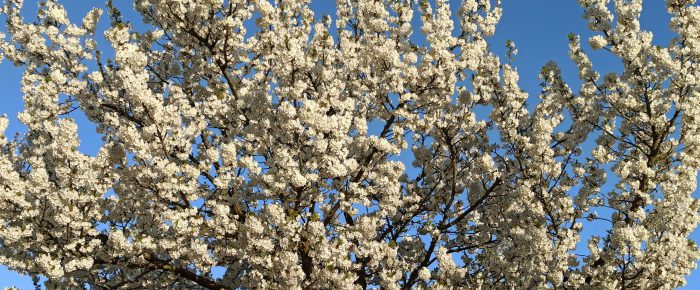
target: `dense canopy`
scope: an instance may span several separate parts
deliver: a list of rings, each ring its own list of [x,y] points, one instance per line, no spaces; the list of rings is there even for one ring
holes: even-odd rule
[[[583,85],[571,89],[554,62],[541,67],[542,92],[529,109],[511,60],[518,50],[509,42],[508,60],[497,57],[487,44],[502,13],[500,1],[337,0],[337,16],[317,17],[304,0],[135,0],[132,5],[147,25],[145,32],[124,21],[110,0],[105,10],[92,9],[80,23],[71,23],[64,8],[55,0],[41,1],[36,21],[25,21],[20,13],[23,0],[0,0],[6,35],[0,34],[0,58],[23,68],[22,91],[25,107],[18,117],[28,131],[11,139],[0,133],[0,264],[41,279],[47,288],[82,289],[174,288],[179,289],[404,289],[420,288],[573,289],[667,289],[681,286],[700,256],[689,235],[699,222],[698,201],[693,198],[700,159],[700,9],[694,0],[665,0],[676,37],[666,46],[653,45],[651,33],[640,29],[641,0],[578,0],[594,36],[583,40],[576,34],[569,35],[569,51]],[[69,117],[80,109],[97,128],[104,141],[95,157],[80,153],[76,122]],[[624,70],[600,76],[581,47],[584,41],[619,58]],[[581,241],[586,220],[605,220],[609,230]],[[575,251],[579,242],[588,242],[588,252]],[[8,128],[8,118],[0,118],[0,132]],[[108,30],[98,31],[98,23],[109,22]],[[97,43],[103,33],[109,43]],[[455,15],[449,6],[460,5]]]

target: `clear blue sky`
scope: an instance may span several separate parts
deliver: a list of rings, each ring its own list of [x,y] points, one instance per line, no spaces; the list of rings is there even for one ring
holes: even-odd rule
[[[577,79],[577,73],[574,65],[568,58],[568,44],[567,35],[571,32],[581,34],[584,41],[590,34],[581,15],[583,10],[572,0],[505,0],[502,20],[498,26],[496,34],[490,41],[493,50],[500,55],[504,56],[506,39],[513,40],[520,51],[514,63],[518,68],[521,75],[520,86],[532,96],[536,96],[540,89],[537,77],[541,66],[551,60],[556,61],[560,66],[566,79],[573,89],[577,89],[580,83]],[[16,117],[22,106],[19,83],[22,71],[6,61],[0,64],[0,114],[7,114],[11,121],[7,135],[25,131],[23,127],[19,125]],[[669,15],[665,12],[664,1],[658,0],[645,0],[641,20],[643,29],[652,31],[655,37],[654,42],[661,45],[666,45],[674,35],[668,30]],[[99,142],[94,131],[94,126],[90,124],[82,116],[74,116],[78,122],[81,139],[81,151],[93,155],[97,150]],[[589,53],[596,68],[602,73],[621,70],[621,62],[604,51],[593,51],[584,46]],[[15,285],[21,289],[33,289],[30,278],[24,277],[0,267],[0,288]],[[67,7],[70,18],[77,22],[91,8],[85,3],[100,3],[100,1],[71,1],[62,1]],[[335,1],[327,0],[315,0],[312,4],[318,15],[334,13]],[[700,271],[695,271],[688,279],[687,290],[700,287]],[[36,1],[27,0],[25,4],[24,15],[31,21],[36,10]],[[126,19],[138,24],[136,16],[124,10]],[[587,234],[593,234],[604,229],[588,225]],[[700,233],[696,230],[692,236],[696,241],[700,241]],[[101,24],[102,28],[108,21],[103,17]],[[459,1],[451,1],[453,6],[459,5]],[[114,1],[121,5],[130,1]],[[0,24],[0,32],[5,28]]]

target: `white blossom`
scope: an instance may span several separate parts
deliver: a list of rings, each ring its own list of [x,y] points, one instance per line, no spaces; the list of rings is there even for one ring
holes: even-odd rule
[[[589,40],[590,46],[594,49],[600,49],[604,47],[608,44],[606,38],[601,35],[594,35],[596,36],[592,36]]]

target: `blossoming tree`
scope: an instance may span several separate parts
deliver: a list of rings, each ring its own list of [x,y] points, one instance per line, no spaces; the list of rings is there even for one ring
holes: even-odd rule
[[[592,66],[577,35],[569,35],[569,53],[578,68],[581,88],[571,89],[552,62],[541,69],[542,91],[533,110],[524,105],[528,96],[518,86],[518,70],[491,53],[487,44],[501,15],[500,3],[493,1],[338,0],[336,17],[315,18],[307,0],[134,0],[134,5],[150,30],[139,34],[112,5],[106,6],[111,25],[104,33],[113,50],[99,50],[96,25],[103,12],[95,8],[78,24],[71,23],[63,6],[52,0],[41,3],[37,21],[27,23],[19,13],[22,0],[4,0],[1,13],[6,19],[6,35],[0,36],[0,58],[25,68],[21,88],[25,106],[18,118],[29,130],[12,140],[0,134],[0,264],[44,280],[48,288],[315,289],[419,288],[580,289],[666,289],[681,286],[700,256],[689,235],[699,222],[698,201],[691,197],[700,163],[700,12],[694,0],[666,0],[676,38],[665,48],[651,44],[652,34],[639,28],[640,0],[578,0],[595,35],[588,40],[594,49],[606,49],[621,60],[625,71],[601,76]],[[79,152],[76,123],[67,116],[78,108],[95,124],[104,141],[95,157]],[[581,234],[586,219],[606,221],[610,230],[582,241]],[[579,242],[589,243],[585,255],[574,251]],[[396,161],[396,155],[410,155],[412,164]],[[411,40],[414,33],[425,34],[425,43]],[[595,215],[595,208],[608,208],[609,216]],[[9,119],[0,117],[0,130],[6,130]],[[420,28],[412,26],[414,16],[420,18]],[[449,5],[460,5],[454,16]]]

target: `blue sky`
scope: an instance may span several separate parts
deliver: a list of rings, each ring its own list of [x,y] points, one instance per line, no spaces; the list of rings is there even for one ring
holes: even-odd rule
[[[493,51],[504,57],[506,40],[514,41],[519,51],[513,63],[521,74],[519,85],[532,96],[536,96],[540,89],[537,77],[542,65],[551,60],[556,61],[561,67],[564,77],[575,91],[579,86],[575,65],[568,58],[568,42],[567,35],[572,32],[581,35],[584,41],[590,34],[587,29],[586,23],[581,16],[583,11],[574,0],[506,0],[504,4],[503,16],[497,28],[496,35],[490,39]],[[17,113],[22,110],[22,105],[19,83],[23,71],[6,61],[0,64],[0,114],[7,114],[11,121],[7,134],[11,135],[25,130],[17,121]],[[654,32],[654,43],[666,46],[674,35],[668,30],[669,15],[665,12],[664,1],[656,0],[645,0],[641,21],[643,29]],[[99,138],[95,134],[93,125],[88,123],[84,117],[77,115],[77,120],[81,137],[81,151],[91,155],[98,150]],[[621,71],[620,61],[605,51],[593,51],[584,44],[584,49],[589,53],[596,69],[603,73],[611,71]],[[0,288],[15,285],[21,289],[32,289],[31,280],[0,267]],[[100,1],[71,1],[62,1],[67,7],[70,18],[77,22],[91,8],[84,3],[100,3]],[[312,4],[319,17],[324,14],[333,14],[336,1],[316,0]],[[36,10],[36,1],[25,1],[24,15],[28,20],[32,20]],[[687,289],[700,287],[700,271],[695,271],[688,279]],[[136,16],[125,11],[125,19],[133,23],[139,23]],[[602,230],[593,226],[588,229],[589,234]],[[700,241],[700,235],[697,230],[692,236],[696,241]],[[104,16],[100,26],[104,27],[108,21]],[[114,1],[122,6],[130,1]],[[459,1],[451,1],[453,6],[459,5]],[[0,32],[5,28],[0,25]]]

